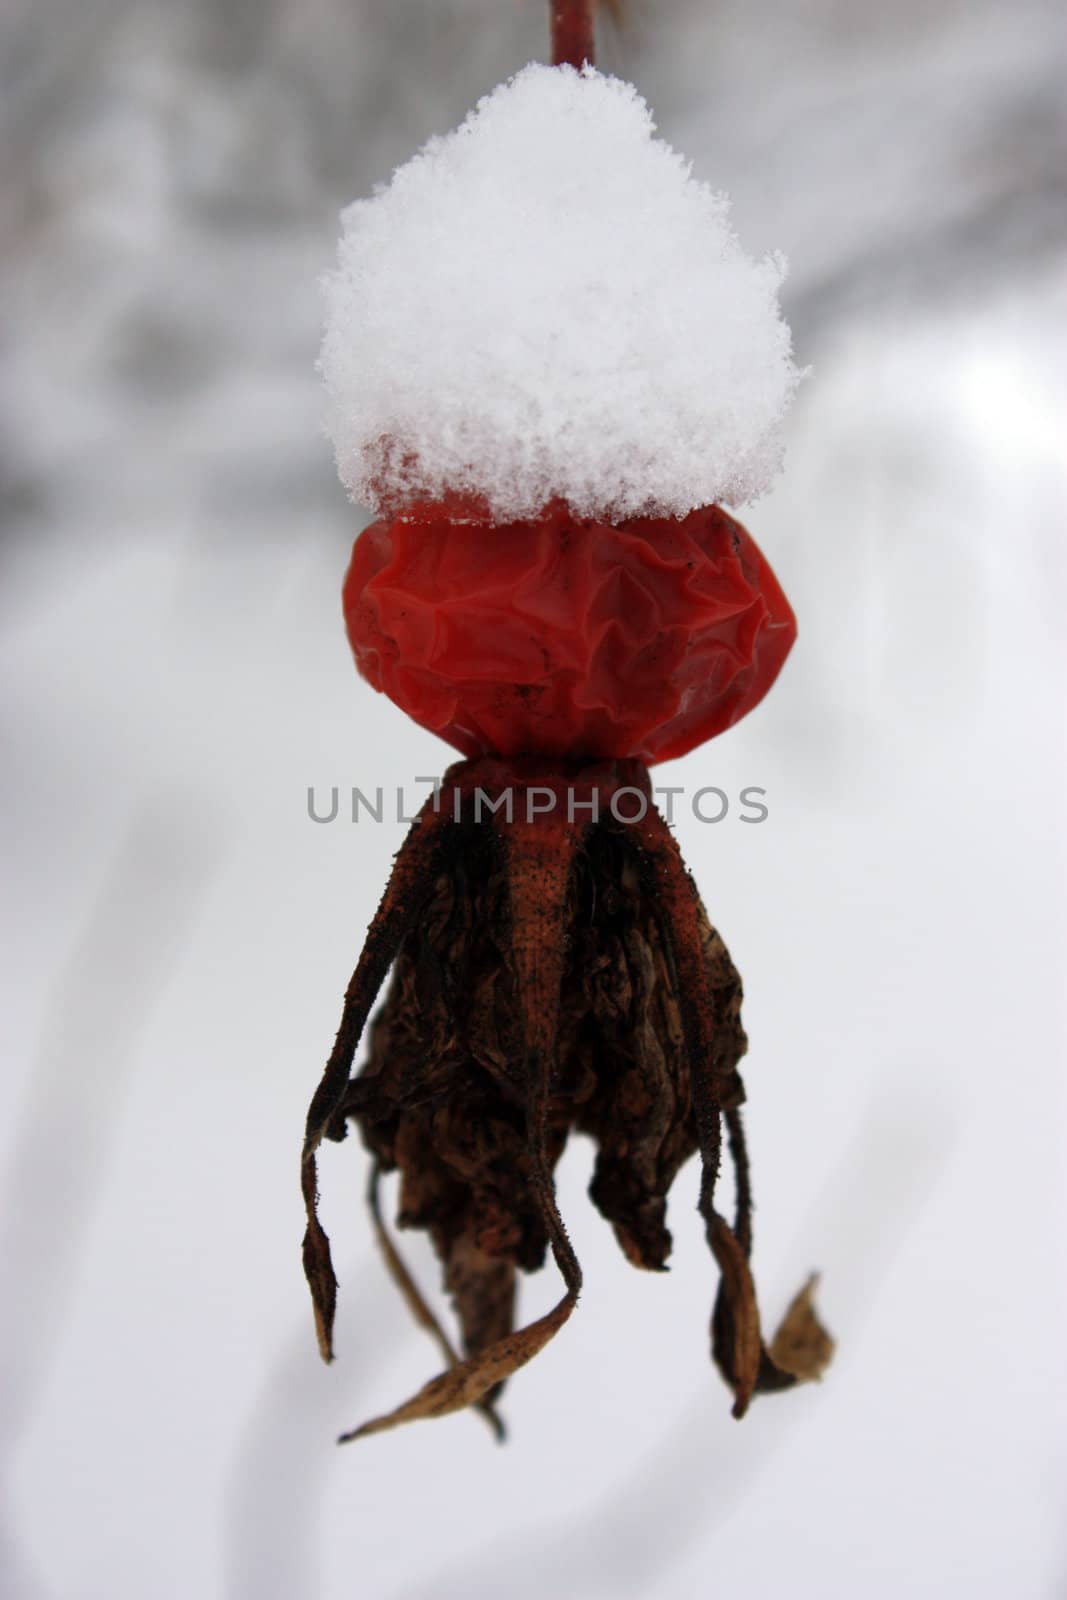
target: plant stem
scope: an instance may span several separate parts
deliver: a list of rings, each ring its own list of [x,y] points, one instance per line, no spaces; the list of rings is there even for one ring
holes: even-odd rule
[[[594,42],[594,18],[595,0],[550,0],[552,51],[552,64],[557,66],[567,64],[580,69],[584,62],[593,65],[595,61]]]

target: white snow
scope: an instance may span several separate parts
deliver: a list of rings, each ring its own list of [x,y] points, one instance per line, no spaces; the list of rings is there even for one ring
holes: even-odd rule
[[[533,514],[550,498],[560,494],[583,516],[680,515],[715,500],[737,506],[765,492],[781,463],[779,425],[799,377],[776,298],[785,262],[745,257],[728,223],[728,200],[691,176],[688,163],[655,135],[650,110],[631,84],[592,71],[531,65],[483,99],[455,132],[432,140],[371,197],[345,209],[337,269],[326,280],[327,321],[320,365],[329,395],[328,424],[341,476],[355,500],[375,508],[447,489],[481,495],[499,520]]]

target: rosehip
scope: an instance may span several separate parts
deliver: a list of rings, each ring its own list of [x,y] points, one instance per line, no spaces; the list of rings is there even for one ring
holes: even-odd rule
[[[552,502],[538,518],[496,527],[464,501],[448,500],[413,505],[392,520],[373,523],[358,536],[344,587],[344,617],[359,671],[412,717],[468,756],[540,754],[561,758],[636,758],[648,764],[679,756],[737,722],[762,699],[777,675],[796,635],[795,618],[769,565],[746,530],[716,505],[695,510],[683,519],[634,519],[615,526],[572,515],[563,501]]]

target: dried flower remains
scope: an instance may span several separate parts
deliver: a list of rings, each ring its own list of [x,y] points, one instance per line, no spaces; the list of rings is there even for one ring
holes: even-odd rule
[[[588,1134],[598,1150],[590,1194],[635,1266],[661,1269],[671,1248],[664,1207],[673,1178],[695,1150],[703,1163],[699,1207],[721,1279],[711,1321],[711,1352],[743,1415],[753,1395],[820,1375],[833,1349],[813,1310],[810,1281],[797,1295],[772,1342],[764,1343],[750,1269],[752,1200],[741,1116],[741,983],[725,946],[709,921],[671,833],[653,805],[647,768],[633,759],[579,765],[485,758],[458,763],[425,807],[402,848],[346,997],[339,1037],[309,1112],[303,1167],[307,1220],[305,1260],[324,1357],[331,1358],[336,1286],[329,1243],[317,1215],[316,1153],[323,1138],[342,1140],[353,1121],[372,1157],[371,1210],[388,1263],[418,1320],[436,1336],[448,1367],[404,1404],[343,1436],[350,1438],[476,1405],[500,1431],[495,1402],[505,1381],[542,1349],[570,1317],[582,1286],[581,1269],[556,1206],[552,1173],[571,1131]],[[400,1172],[399,1223],[430,1233],[461,1328],[462,1355],[456,1352],[405,1269],[380,1215],[379,1174]],[[550,1249],[566,1291],[549,1313],[515,1330],[516,1278],[541,1266]],[[724,1133],[736,1180],[736,1210],[730,1223],[714,1204]],[[394,972],[360,1072],[349,1076],[360,1037],[391,964]]]

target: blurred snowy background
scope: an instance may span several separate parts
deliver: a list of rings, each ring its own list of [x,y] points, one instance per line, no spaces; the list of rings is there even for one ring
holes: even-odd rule
[[[674,1271],[651,1279],[629,1269],[585,1195],[590,1149],[574,1145],[560,1170],[562,1206],[588,1274],[581,1313],[506,1396],[512,1443],[500,1454],[469,1415],[336,1450],[334,1433],[394,1403],[438,1368],[375,1257],[363,1211],[364,1160],[354,1141],[324,1159],[324,1212],[342,1272],[337,1364],[320,1366],[299,1261],[298,1140],[343,990],[403,828],[309,822],[306,786],[404,784],[451,757],[355,677],[340,624],[339,588],[358,518],[340,490],[320,427],[318,274],[333,260],[338,211],[547,44],[542,0],[8,0],[0,24],[3,82],[3,798],[5,1071],[0,1089],[4,1600],[447,1600],[961,1596],[1042,1598],[1067,1594],[1067,1396],[1064,1382],[1063,803],[1065,130],[1063,17],[1055,3],[633,0],[601,32],[601,65],[635,80],[699,175],[731,192],[743,246],[790,256],[784,306],[811,377],[795,406],[780,488],[746,515],[800,615],[801,640],[779,686],[749,723],[658,775],[661,782],[768,788],[766,825],[678,823],[680,841],[746,980],[758,1275],[769,1321],[812,1266],[840,1355],[822,1387],[760,1403],[738,1427],[705,1351],[714,1277],[695,1213],[695,1166],[676,1188]],[[528,1310],[556,1299],[548,1273],[525,1287]],[[419,1239],[405,1242],[427,1288],[437,1276]]]

